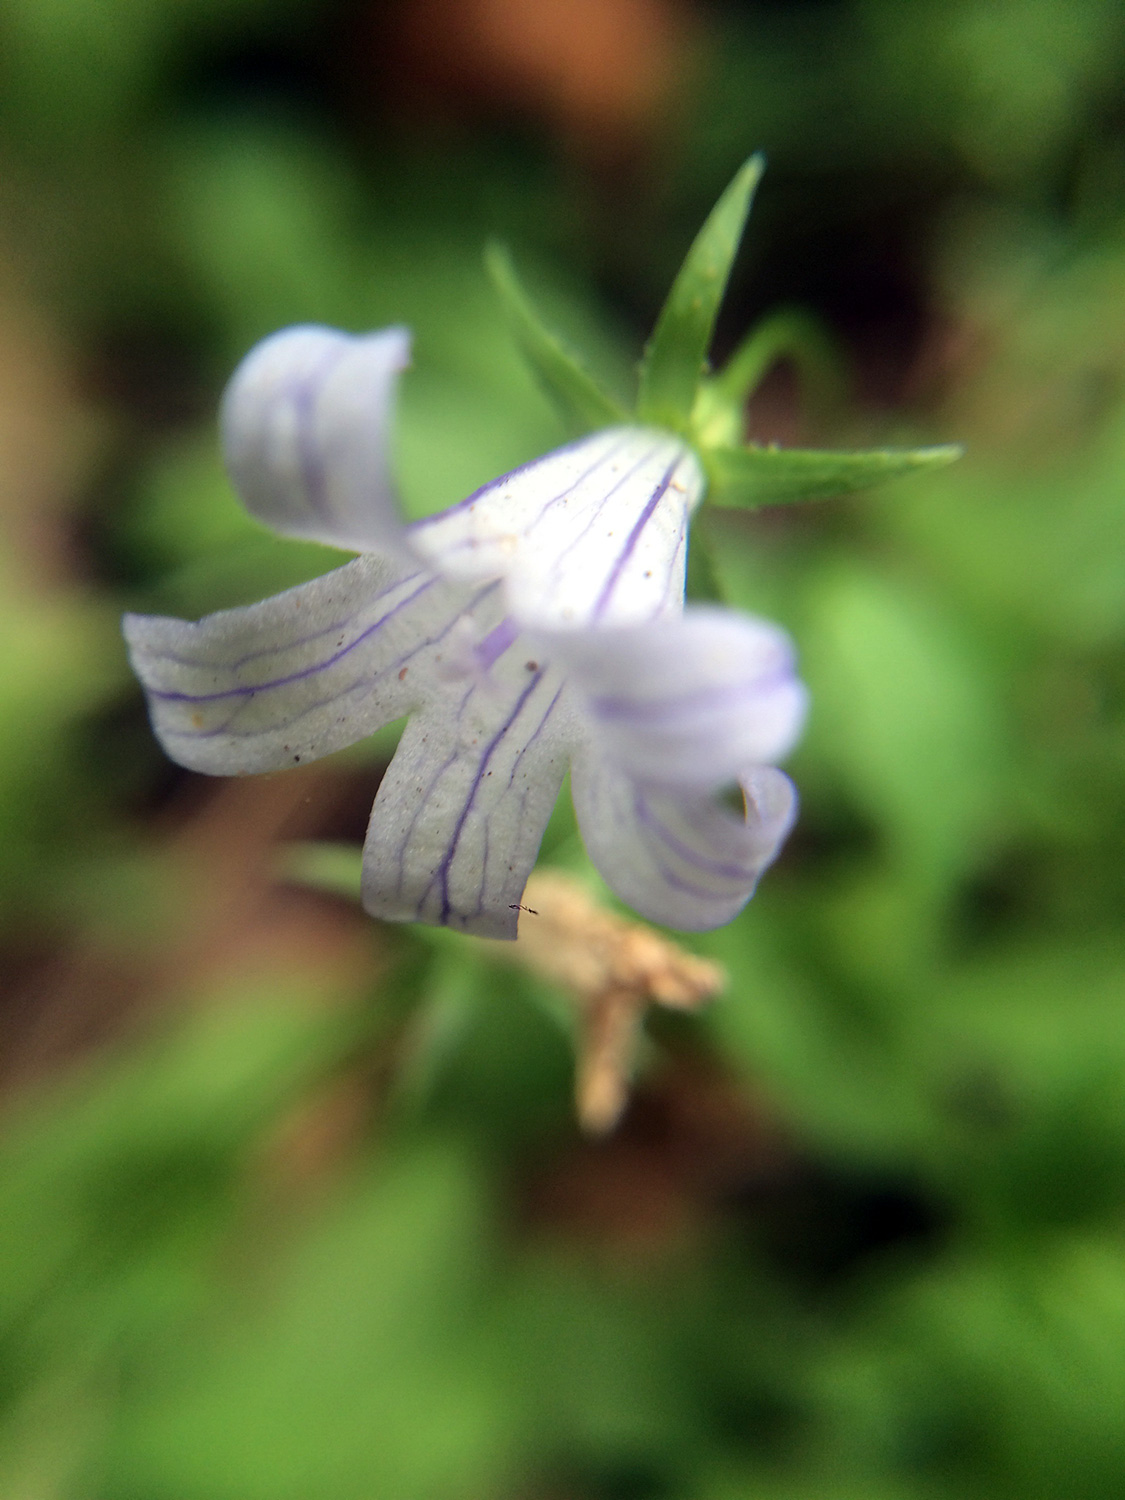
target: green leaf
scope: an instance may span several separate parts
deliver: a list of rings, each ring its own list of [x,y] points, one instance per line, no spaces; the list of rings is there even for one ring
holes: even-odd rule
[[[541,321],[517,276],[507,251],[497,244],[490,244],[485,251],[485,264],[500,299],[515,342],[547,395],[559,410],[568,426],[578,433],[625,421],[626,414],[580,365],[575,357]]]
[[[953,444],[916,449],[841,452],[763,447],[718,447],[705,450],[704,457],[710,480],[708,499],[715,505],[748,508],[831,496],[866,488],[910,474],[941,468],[962,456],[963,448]]]
[[[688,426],[717,315],[757,185],[764,168],[764,158],[758,154],[745,163],[717,203],[693,243],[668,295],[641,365],[637,414],[640,420],[683,430]]]
[[[930,596],[917,577],[891,575],[856,563],[830,568],[810,582],[802,625],[802,670],[817,708],[805,749],[844,787],[852,805],[862,809],[879,833],[879,845],[900,889],[908,882],[928,890],[947,888],[970,872],[989,848],[989,823],[1002,818],[1004,726],[996,706],[999,693],[994,669],[959,619],[957,607],[939,590]]]

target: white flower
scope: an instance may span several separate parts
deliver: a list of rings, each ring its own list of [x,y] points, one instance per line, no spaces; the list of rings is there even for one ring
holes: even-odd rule
[[[806,703],[786,634],[771,624],[714,607],[683,608],[687,526],[705,486],[697,456],[677,435],[644,426],[612,426],[498,478],[446,512],[407,528],[398,519],[386,460],[395,382],[408,360],[409,336],[398,328],[356,338],[323,328],[298,327],[275,334],[249,353],[226,391],[222,422],[227,464],[248,510],[279,532],[358,551],[361,556],[321,578],[250,607],[219,612],[198,622],[129,614],[123,624],[133,664],[147,692],[154,729],[172,759],[208,775],[246,774],[305,764],[409,715],[401,743],[376,797],[364,851],[363,901],[375,917],[443,924],[487,937],[514,937],[518,904],[568,763],[578,822],[591,858],[610,886],[643,916],[669,926],[698,931],[725,923],[743,906],[792,825],[796,793],[774,765],[799,735]],[[729,790],[741,786],[745,814],[731,810]]]

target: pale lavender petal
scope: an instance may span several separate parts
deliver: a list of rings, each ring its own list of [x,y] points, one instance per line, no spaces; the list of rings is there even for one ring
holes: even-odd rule
[[[786,775],[773,767],[753,767],[737,779],[745,801],[742,818],[714,796],[701,792],[678,793],[642,785],[609,763],[585,754],[576,759],[572,772],[572,793],[579,826],[592,862],[617,895],[644,918],[679,930],[706,931],[729,922],[750,898],[763,871],[775,859],[796,815],[796,792]]]
[[[451,682],[443,699],[432,700],[411,720],[376,798],[364,852],[363,900],[369,913],[388,920],[420,920],[491,938],[514,938],[521,896],[565,772],[575,729],[560,675],[529,656],[518,638],[474,681]]]
[[[385,558],[362,557],[324,576],[253,606],[216,613],[197,623],[156,616],[126,615],[123,625],[132,664],[145,689],[154,730],[170,757],[188,768],[215,775],[245,774],[302,764],[350,744],[398,718],[428,698],[465,615],[490,596],[499,603],[497,585],[467,589],[420,570],[408,572]]]
[[[418,554],[447,576],[469,579],[504,577],[511,611],[524,624],[566,629],[592,622],[625,623],[678,613],[683,603],[687,520],[703,493],[704,477],[694,453],[675,435],[648,428],[618,427],[595,433],[494,480],[459,505],[409,529],[411,542]]]
[[[298,326],[278,332],[257,345],[239,365],[224,394],[221,417],[225,460],[234,483],[250,513],[277,532],[356,551],[403,552],[404,542],[391,482],[388,452],[396,380],[409,361],[409,336],[405,329],[393,328],[360,337],[317,326]]]
[[[733,780],[747,765],[773,762],[791,749],[802,729],[808,695],[796,676],[792,645],[784,631],[771,624],[721,608],[690,607],[682,617],[633,627],[563,632],[540,636],[544,647],[567,672],[587,716],[592,735],[606,757],[632,776],[670,786],[711,789]]]

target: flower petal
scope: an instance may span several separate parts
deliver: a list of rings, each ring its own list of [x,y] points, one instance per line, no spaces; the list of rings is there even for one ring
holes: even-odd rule
[[[681,793],[644,786],[608,762],[586,755],[576,758],[572,773],[572,793],[580,830],[593,864],[617,895],[646,919],[681,930],[705,931],[729,922],[750,898],[761,875],[775,857],[796,816],[797,794],[787,775],[771,766],[753,768],[737,779],[744,796],[745,814],[742,818],[713,796],[699,791]]]
[[[476,682],[451,685],[443,701],[432,701],[410,721],[376,798],[364,852],[363,899],[369,913],[388,920],[420,920],[492,938],[515,938],[519,902],[565,771],[575,734],[560,675],[528,658],[522,642],[516,641]]]
[[[687,519],[703,494],[704,476],[694,453],[673,434],[645,428],[620,427],[603,430],[534,461],[486,485],[462,503],[409,529],[414,549],[441,573],[466,579],[505,577],[511,610],[524,623],[564,629],[592,621],[615,623],[646,620],[678,611],[683,601]]]
[[[356,551],[402,552],[403,536],[389,475],[388,446],[396,379],[409,362],[409,334],[395,327],[360,337],[317,326],[298,326],[278,332],[257,345],[239,365],[224,394],[221,416],[224,450],[231,477],[249,511],[277,532]]]
[[[155,732],[169,755],[183,766],[209,774],[228,775],[273,770],[312,760],[352,743],[406,713],[422,700],[442,649],[466,611],[488,588],[469,591],[419,570],[408,572],[387,559],[369,556],[256,605],[215,613],[196,624],[167,617],[126,615],[123,626],[134,669],[145,688]]]
[[[691,607],[682,617],[619,629],[558,632],[544,638],[545,647],[568,671],[585,708],[592,732],[605,756],[636,778],[663,784],[712,790],[734,780],[747,765],[771,762],[788,752],[800,733],[806,710],[807,693],[795,674],[793,649],[785,632],[770,623],[717,607]]]

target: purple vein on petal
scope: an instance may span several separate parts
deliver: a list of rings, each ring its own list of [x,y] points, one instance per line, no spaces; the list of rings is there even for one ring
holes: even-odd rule
[[[467,509],[506,484],[536,468],[550,458],[555,458],[589,441],[589,436],[583,436],[564,445],[547,455],[540,455],[524,463],[483,485],[462,500],[442,511],[413,523],[407,530],[411,531],[424,529],[429,524],[440,520],[447,516]],[[600,458],[592,467],[590,473],[599,465]]]
[[[543,715],[539,724],[527,740],[513,764],[508,783],[509,788],[513,785],[520,765],[524,757],[539,738],[546,727],[565,688],[565,681],[558,689]]]
[[[162,662],[202,671],[218,670],[238,671],[255,660],[308,646],[317,640],[352,626],[361,613],[424,575],[428,586],[438,581],[436,577],[420,570],[401,578],[372,596],[360,609],[304,636],[249,652],[232,661],[203,661],[169,650],[152,651],[153,658]],[[418,597],[417,592],[410,597]]]
[[[198,703],[217,701],[230,698],[247,699],[260,693],[304,681],[334,666],[367,641],[400,612],[414,602],[439,580],[430,577],[410,595],[378,620],[366,628],[352,641],[324,660],[284,676],[255,683],[207,693],[191,693],[151,689],[151,696],[162,701]],[[492,584],[473,601],[472,608],[481,601],[496,585]]]
[[[486,747],[478,765],[473,781],[458,817],[447,849],[438,867],[422,895],[417,908],[420,916],[426,899],[436,882],[440,884],[442,901],[440,923],[447,926],[452,909],[449,898],[449,878],[453,861],[456,855],[461,835],[492,757],[518,718],[528,700],[541,682],[545,669],[539,668],[517,699],[514,707],[506,720]]]
[[[259,729],[237,730],[232,727],[240,714],[248,706],[249,700],[239,702],[222,724],[207,730],[198,729],[180,730],[164,728],[164,736],[183,739],[202,740],[223,737],[234,739],[254,739],[265,733],[276,732],[285,726],[291,727],[302,719],[331,703],[344,699],[360,688],[370,691],[380,679],[410,663],[417,655],[444,640],[457,623],[456,618],[444,626],[439,633],[416,644],[412,650],[379,670],[370,677],[362,675],[354,679],[345,687],[333,692],[327,697],[302,705],[300,711],[287,719],[281,719],[267,731]],[[458,717],[464,706],[464,701],[458,711]],[[484,593],[491,592],[492,585]]]
[[[646,452],[617,481],[608,491],[593,503],[591,515],[582,529],[555,558],[551,572],[556,576],[560,576],[563,571],[562,564],[564,559],[583,542],[589,532],[597,523],[603,512],[605,506],[621,487],[629,481],[637,471],[643,467],[650,455]]]
[[[505,616],[474,648],[473,655],[479,667],[483,670],[488,670],[506,652],[516,639],[519,633],[519,626],[511,616]]]
[[[666,471],[631,530],[621,551],[618,555],[593,609],[592,618],[597,619],[601,617],[610,604],[615,587],[646,526],[667,492],[683,455],[677,455]]]
[[[416,826],[432,795],[444,776],[457,763],[458,753],[455,749],[438,768],[430,780],[428,785],[418,798],[413,814],[398,847],[397,854],[398,877],[397,886],[397,894],[401,897],[406,876],[405,855],[411,844]],[[421,917],[422,901],[418,907],[418,913]]]
[[[760,674],[747,680],[689,691],[675,696],[646,701],[617,696],[591,698],[591,705],[600,718],[613,721],[631,721],[651,727],[662,726],[680,719],[693,719],[703,714],[714,713],[786,685],[793,679],[793,662],[788,658],[782,663],[772,664]]]
[[[664,606],[675,595],[680,606],[683,604],[684,586],[683,582],[685,570],[683,560],[687,542],[687,524],[682,527],[680,536],[666,572],[664,587],[661,598],[661,614]]]
[[[297,420],[296,431],[298,457],[305,493],[311,508],[325,520],[330,519],[330,509],[327,502],[324,461],[315,439],[313,428],[317,400],[323,383],[348,352],[348,344],[342,341],[326,352],[312,370],[308,371],[296,382],[292,392],[292,400]]]
[[[601,468],[612,462],[629,441],[627,433],[563,489],[539,506],[537,515],[519,533],[525,540],[543,522],[552,508],[568,499]],[[439,524],[447,517],[462,511],[490,497],[509,482],[545,462],[545,458],[538,458],[487,484],[463,501],[441,512],[414,523],[406,529],[411,532],[419,532]],[[592,513],[584,528],[568,545],[559,556],[563,557],[577,545],[596,522],[604,502],[645,462],[643,457],[604,495],[590,497],[589,501],[579,508],[579,519],[588,510]],[[488,538],[469,534],[440,548],[440,556],[447,558],[458,553],[477,550]],[[553,458],[568,450],[563,448],[545,457]]]
[[[699,898],[713,901],[721,895],[712,887],[702,886],[686,880],[672,871],[654,853],[653,858],[654,864],[662,880],[672,887],[685,893]],[[747,883],[752,883],[752,877],[747,877]]]
[[[690,864],[705,873],[742,882],[753,878],[753,873],[741,865],[729,864],[710,858],[681,841],[655,813],[642,793],[638,792],[634,799],[634,810],[641,825],[650,831],[674,853]]]
[[[539,513],[527,528],[528,535],[541,523],[552,508],[566,499],[604,465],[611,463],[630,439],[627,433],[565,489],[542,506]],[[620,486],[621,480],[602,498],[593,502],[597,509]]]
[[[490,834],[490,824],[486,818],[482,831],[483,839],[483,848],[481,858],[481,872],[475,909],[475,913],[478,917],[483,914],[485,895],[487,889],[488,875],[488,867],[491,841]]]
[[[445,774],[457,763],[459,752],[455,749],[437,769],[423,792],[419,793],[413,813],[398,847],[397,856],[398,873],[397,892],[401,898],[405,874],[405,854],[411,844],[417,824],[429,801]],[[471,683],[463,695],[454,716],[459,723],[467,706],[477,690],[477,683]]]
[[[617,443],[613,444],[612,448],[597,459],[574,480],[572,484],[547,501],[540,510],[526,530],[525,535],[529,535],[542,520],[546,519],[546,514],[552,507],[570,496],[582,484],[593,474],[597,474],[598,469],[603,468],[606,463],[612,463],[618,454],[628,444],[628,434]],[[633,467],[608,490],[603,495],[591,496],[590,503],[594,514],[586,526],[587,530],[597,518],[603,504],[624,483],[625,479],[638,468],[644,459],[640,459]],[[569,550],[579,538],[576,537],[565,550]],[[584,530],[581,535],[586,535]]]

